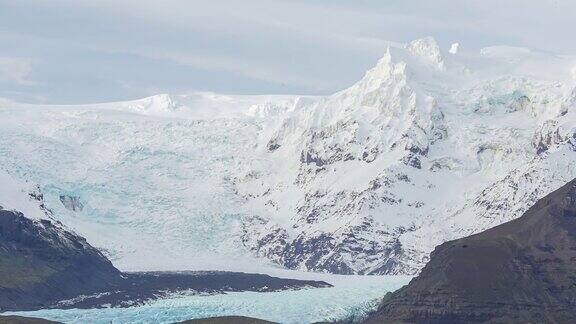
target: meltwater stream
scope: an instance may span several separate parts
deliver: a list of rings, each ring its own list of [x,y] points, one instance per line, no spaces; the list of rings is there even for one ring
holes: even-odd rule
[[[387,292],[395,290],[408,283],[410,276],[340,276],[333,283],[334,287],[330,288],[308,289],[267,293],[247,292],[222,294],[206,296],[177,296],[153,302],[142,306],[126,308],[110,308],[82,310],[78,309],[62,310],[57,309],[26,312],[13,312],[4,314],[38,317],[65,323],[172,323],[189,319],[229,315],[250,316],[280,323],[311,323],[321,321],[329,321],[348,318],[361,318],[369,311],[375,308],[378,302]]]

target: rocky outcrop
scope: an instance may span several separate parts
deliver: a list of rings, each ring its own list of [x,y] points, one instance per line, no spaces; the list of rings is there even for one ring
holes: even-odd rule
[[[436,248],[432,254],[430,261],[410,284],[386,296],[378,310],[370,316],[366,323],[471,323],[475,322],[522,323],[534,322],[571,323],[576,322],[576,288],[574,284],[576,269],[576,179],[541,199],[520,218],[472,236],[445,243]]]
[[[225,316],[221,317],[217,317],[200,319],[196,319],[184,321],[178,324],[273,324],[274,322],[267,321],[259,319],[241,316]]]
[[[17,212],[0,209],[0,310],[25,309],[30,309],[47,307],[61,300],[75,297],[82,294],[91,294],[108,289],[122,280],[122,275],[103,254],[88,244],[86,240],[70,232],[63,230],[59,225],[47,220],[32,220]]]
[[[57,324],[60,322],[56,322],[38,318],[27,317],[17,316],[0,316],[0,324]]]
[[[576,150],[576,127],[572,128],[569,128],[565,126],[559,125],[557,120],[546,120],[535,133],[533,137],[533,145],[538,155],[548,151],[553,146],[566,143],[572,150]]]
[[[80,198],[81,197],[65,195],[60,195],[59,197],[61,202],[66,209],[76,212],[79,212],[83,210],[84,206]]]

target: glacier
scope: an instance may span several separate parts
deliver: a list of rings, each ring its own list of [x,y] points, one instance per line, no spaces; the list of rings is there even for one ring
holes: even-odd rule
[[[68,226],[101,250],[122,270],[223,270],[269,272],[281,267],[295,270],[349,274],[415,274],[427,262],[429,251],[444,241],[476,233],[520,216],[532,203],[576,176],[576,57],[498,45],[475,52],[462,48],[444,51],[431,37],[389,47],[373,69],[349,88],[329,96],[229,95],[201,92],[166,94],[125,102],[79,105],[36,105],[0,100],[0,171],[13,183],[41,193],[50,217]]]
[[[78,309],[54,309],[24,312],[7,312],[2,315],[17,315],[43,318],[68,324],[92,323],[96,324],[115,323],[174,323],[190,319],[230,315],[254,317],[280,323],[310,323],[322,321],[331,321],[347,319],[354,320],[362,319],[370,311],[374,310],[385,293],[398,289],[409,281],[410,277],[404,276],[347,276],[343,279],[336,276],[323,277],[336,285],[332,288],[310,289],[264,293],[248,292],[190,296],[178,295],[141,306],[124,308]]]

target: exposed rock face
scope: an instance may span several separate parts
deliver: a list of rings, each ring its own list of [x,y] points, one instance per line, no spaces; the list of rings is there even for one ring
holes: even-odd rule
[[[66,209],[76,212],[83,211],[81,210],[85,207],[81,200],[80,197],[74,196],[64,195],[60,195],[60,200]]]
[[[174,293],[197,293],[212,294],[244,291],[271,292],[291,289],[316,288],[331,287],[327,283],[318,281],[287,279],[279,278],[261,274],[242,273],[238,272],[206,271],[186,271],[184,272],[147,272],[123,273],[123,280],[116,285],[107,288],[107,290],[96,294],[79,296],[66,300],[59,301],[54,307],[59,308],[77,308],[114,307],[127,307],[140,305],[148,301],[164,297]]]
[[[403,288],[386,296],[377,312],[371,315],[367,323],[389,323],[405,322],[428,323],[510,322],[537,323],[574,323],[576,319],[576,289],[575,283],[576,263],[576,179],[541,199],[520,218],[472,236],[445,243],[435,249],[428,264],[424,267],[420,275]]]
[[[87,243],[85,239],[65,230],[48,220],[32,220],[17,212],[5,210],[0,210],[0,309],[40,308],[49,306],[59,300],[75,297],[81,294],[88,294],[101,291],[108,288],[122,280],[121,272],[116,269],[109,260],[98,251]]]
[[[0,316],[0,324],[56,324],[60,322],[56,322],[38,318],[25,317],[19,316]]]
[[[240,316],[225,316],[221,317],[217,317],[200,319],[196,319],[180,322],[180,324],[273,324],[273,322],[248,317]]]

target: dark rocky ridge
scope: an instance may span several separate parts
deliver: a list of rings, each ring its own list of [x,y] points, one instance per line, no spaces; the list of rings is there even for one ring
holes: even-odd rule
[[[428,264],[424,267],[420,275],[412,280],[410,284],[393,293],[386,295],[379,309],[368,318],[367,323],[469,323],[473,322],[576,323],[576,179],[540,200],[520,218],[472,236],[444,243],[435,249]]]
[[[40,308],[49,306],[59,300],[70,298],[83,294],[90,294],[102,291],[121,282],[123,278],[121,272],[116,269],[109,260],[96,249],[91,246],[82,238],[62,229],[58,226],[47,220],[38,221],[29,219],[20,213],[6,210],[0,210],[0,310],[11,310]]]
[[[267,321],[255,318],[240,316],[223,316],[221,317],[215,317],[199,319],[194,319],[177,323],[179,324],[274,324],[274,322]]]
[[[43,319],[30,317],[14,316],[0,316],[0,324],[57,324],[60,322],[56,322]]]
[[[106,257],[80,237],[47,220],[32,220],[17,212],[0,209],[0,311],[32,310],[46,308],[92,308],[107,305],[123,307],[142,303],[148,300],[160,298],[172,292],[187,291],[194,293],[217,293],[233,291],[276,291],[286,289],[297,289],[307,287],[330,287],[325,282],[284,279],[258,274],[210,271],[206,272],[171,272],[123,273],[116,269]]]

